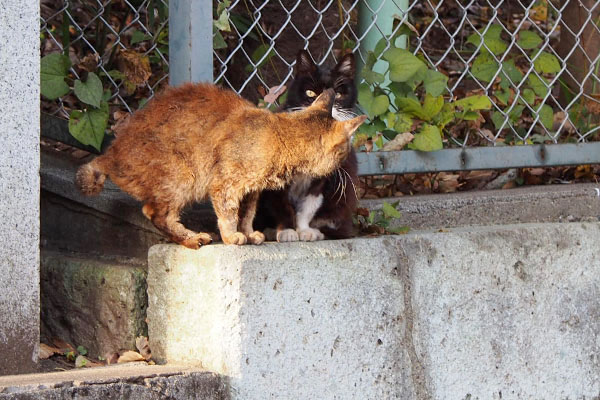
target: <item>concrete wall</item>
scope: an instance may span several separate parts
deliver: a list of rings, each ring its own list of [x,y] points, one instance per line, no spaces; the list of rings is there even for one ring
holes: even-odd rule
[[[149,254],[148,289],[149,300],[148,317],[149,336],[154,358],[162,362],[199,364],[211,371],[230,377],[231,399],[303,398],[312,399],[593,399],[600,394],[600,223],[577,223],[533,224],[454,229],[366,239],[238,247],[211,244],[195,252],[176,245],[154,245]]]
[[[39,123],[39,1],[0,0],[0,36],[2,40],[0,47],[0,265],[0,374],[14,373],[31,370],[37,361],[37,349],[39,341]]]

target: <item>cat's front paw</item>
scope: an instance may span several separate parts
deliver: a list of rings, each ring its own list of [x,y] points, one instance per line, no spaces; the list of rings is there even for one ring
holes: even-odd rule
[[[265,236],[262,232],[258,231],[255,231],[248,235],[248,241],[249,243],[257,245],[262,244],[265,240]]]
[[[297,232],[293,229],[285,229],[278,232],[277,233],[276,240],[279,242],[290,242],[297,241],[299,240],[299,236]]]
[[[193,236],[182,241],[180,244],[191,249],[197,249],[204,245],[210,244],[213,240],[211,236],[207,233],[200,232],[194,235]]]
[[[297,229],[298,237],[299,235],[299,240],[304,241],[312,241],[323,240],[324,238],[324,234],[322,233],[317,229],[312,228],[308,228],[306,229]]]
[[[225,244],[228,244],[243,245],[247,243],[247,238],[243,233],[239,232],[236,232],[228,236],[222,235],[222,239]]]

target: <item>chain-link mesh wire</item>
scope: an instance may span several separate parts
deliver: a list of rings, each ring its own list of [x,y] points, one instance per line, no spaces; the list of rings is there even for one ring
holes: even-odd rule
[[[599,58],[600,34],[600,3],[595,0],[566,0],[558,1],[536,0],[469,0],[408,1],[403,6],[400,1],[386,0],[273,1],[235,0],[228,5],[230,32],[214,32],[223,49],[215,49],[215,80],[253,99],[263,96],[271,87],[288,84],[292,76],[296,52],[302,48],[307,48],[318,65],[333,64],[344,51],[353,51],[363,66],[371,49],[367,44],[369,36],[390,38],[404,26],[410,29],[409,50],[437,70],[449,77],[446,98],[459,99],[472,94],[485,94],[492,100],[492,110],[483,113],[484,119],[447,131],[448,146],[461,146],[577,142],[597,140],[599,136],[600,99]],[[382,22],[392,15],[396,18],[393,29],[387,29]],[[367,13],[368,17],[359,22],[360,13]],[[227,40],[224,45],[220,40],[220,34]]]
[[[468,146],[514,144],[577,142],[597,140],[599,136],[600,102],[599,56],[600,38],[600,3],[595,0],[439,0],[398,2],[391,0],[233,0],[228,2],[214,1],[214,80],[254,101],[260,101],[272,88],[289,84],[298,49],[307,48],[318,65],[333,65],[345,51],[354,51],[361,66],[367,60],[369,37],[390,37],[404,27],[410,27],[408,49],[432,67],[448,76],[446,99],[459,99],[472,94],[485,94],[492,100],[492,110],[483,113],[484,119],[446,133],[448,146]],[[87,70],[97,70],[110,93],[111,110],[133,111],[167,81],[168,55],[167,2],[163,0],[67,1],[41,0],[42,55],[67,49],[73,64],[72,73],[74,80]],[[151,75],[132,83],[133,78],[123,77],[122,55],[129,50],[148,57]],[[70,94],[54,102],[42,102],[44,111],[66,116],[69,110],[77,108],[77,99]],[[381,23],[392,14],[396,19],[391,32]],[[359,12],[370,14],[359,23]],[[225,19],[219,14],[226,10]]]
[[[111,119],[116,111],[132,112],[152,96],[157,89],[168,82],[168,2],[161,0],[149,0],[89,1],[83,0],[65,1],[41,0],[41,44],[42,56],[57,52],[68,54],[72,64],[70,73],[73,80],[78,79],[87,72],[95,72],[100,76],[111,110]],[[53,102],[42,99],[42,111],[68,118],[69,111],[83,107],[72,93]]]

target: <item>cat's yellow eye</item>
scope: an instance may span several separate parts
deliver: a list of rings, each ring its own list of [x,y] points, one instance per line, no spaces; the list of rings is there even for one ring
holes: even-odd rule
[[[305,94],[309,97],[316,97],[316,93],[314,91],[310,90],[306,90]]]
[[[341,98],[342,94],[341,96],[341,93],[336,93],[335,99],[336,98],[337,99]]]

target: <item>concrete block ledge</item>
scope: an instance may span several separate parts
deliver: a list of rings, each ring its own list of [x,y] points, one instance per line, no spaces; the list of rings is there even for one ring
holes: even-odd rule
[[[196,251],[173,245],[158,245],[150,248],[148,278],[148,328],[153,357],[159,361],[197,364],[210,371],[230,377],[231,399],[589,399],[600,395],[600,223],[530,224],[469,228],[350,240],[237,247],[211,244]]]
[[[177,366],[149,366],[144,363],[131,363],[95,368],[89,368],[60,372],[0,377],[0,400],[60,400],[64,399],[97,400],[137,399],[150,400],[228,400],[227,380],[215,374],[194,368]]]

